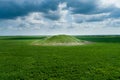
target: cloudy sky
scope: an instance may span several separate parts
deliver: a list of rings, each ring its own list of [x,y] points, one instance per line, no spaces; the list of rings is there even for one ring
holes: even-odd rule
[[[107,34],[113,35],[120,34],[120,0],[0,0],[0,35],[46,35],[63,34],[82,35],[103,35],[101,34],[109,35]]]

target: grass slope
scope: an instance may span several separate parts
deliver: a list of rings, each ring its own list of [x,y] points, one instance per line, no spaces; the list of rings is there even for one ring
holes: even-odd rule
[[[46,38],[41,41],[34,42],[36,43],[34,44],[43,45],[79,45],[83,43],[83,41],[82,41],[79,39],[78,39],[75,37],[67,35],[58,35],[54,36],[51,36]]]
[[[49,43],[76,43],[80,42],[80,40],[72,36],[66,35],[58,35],[54,36],[46,38],[44,42]]]

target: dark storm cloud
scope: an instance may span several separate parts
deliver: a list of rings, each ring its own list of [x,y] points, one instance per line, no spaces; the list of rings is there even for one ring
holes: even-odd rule
[[[4,0],[0,1],[0,19],[9,19],[16,18],[18,16],[23,16],[27,14],[29,14],[27,13],[33,10],[33,7],[30,6],[29,3],[25,4],[25,2],[21,2],[23,3],[21,5],[20,2],[16,2],[15,0],[7,0],[3,1]]]
[[[50,17],[49,13],[47,12],[50,10],[54,11],[57,10],[57,5],[60,3],[56,0],[46,0],[44,1],[40,0],[39,1],[37,0],[32,1],[34,0],[28,0],[30,1],[26,0],[19,1],[13,0],[7,0],[3,1],[4,0],[0,1],[0,19],[10,19],[15,18],[19,16],[24,16],[28,14],[28,13],[35,12],[41,12],[45,14],[46,16],[47,14],[49,15],[45,17],[51,18],[55,18],[54,17]],[[53,16],[52,14],[51,16]]]
[[[57,20],[61,17],[59,15],[55,14],[47,13],[49,14],[44,14],[43,16],[49,19],[53,20]]]
[[[69,1],[67,0],[68,4],[68,7],[74,8],[72,10],[73,15],[74,14],[90,14],[94,13],[94,11],[98,10],[96,9],[97,7],[96,0],[94,0],[83,2],[83,0],[78,0],[74,1],[76,0],[71,0]]]
[[[66,0],[68,4],[68,7],[72,8],[71,12],[73,13],[71,14],[78,14],[89,15],[89,16],[98,14],[107,13],[105,14],[110,13],[109,15],[98,17],[94,17],[90,19],[86,20],[86,22],[97,22],[101,21],[111,18],[117,19],[115,18],[120,18],[120,8],[118,8],[113,5],[108,6],[106,7],[100,8],[99,5],[102,4],[97,1],[99,0],[86,0],[86,2],[83,1],[85,0],[80,0],[74,1],[76,0],[69,0],[71,1]],[[81,23],[85,21],[84,20],[82,21],[83,20],[78,20],[77,23]]]
[[[108,13],[109,11],[110,15],[104,18],[105,17],[97,18],[90,19],[87,21],[101,21],[107,18],[116,18],[120,17],[120,9],[113,6],[111,6],[104,8],[98,8],[98,1],[96,0],[18,0],[20,1],[16,0],[0,0],[0,19],[12,19],[20,16],[24,16],[30,13],[35,12],[42,12],[44,17],[47,18],[51,19],[52,20],[58,20],[60,17],[61,16],[56,13],[57,14],[53,14],[49,13],[50,9],[52,11],[56,11],[58,8],[59,3],[67,2],[65,3],[67,3],[67,7],[66,9],[70,10],[73,15],[76,14],[81,14],[88,15],[95,14]]]
[[[111,13],[109,15],[103,16],[96,18],[92,18],[86,22],[92,22],[101,21],[112,18],[112,19],[116,19],[120,18],[120,8],[117,8],[113,6],[114,7],[109,7],[103,10],[102,9],[100,13]],[[98,12],[98,14],[99,14],[99,13]]]
[[[120,8],[114,8],[111,12],[110,16],[108,17],[115,18],[120,18]]]

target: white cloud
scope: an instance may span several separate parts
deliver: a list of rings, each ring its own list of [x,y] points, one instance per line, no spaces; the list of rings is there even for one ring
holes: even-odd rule
[[[109,13],[102,13],[98,14],[93,14],[89,15],[79,14],[75,14],[73,15],[73,19],[77,22],[84,22],[91,21],[95,19],[95,21],[103,19],[104,21],[104,17],[105,18],[111,14]]]
[[[111,6],[115,6],[119,8],[120,8],[120,0],[101,0],[99,1],[103,4],[100,4],[101,6],[106,7]]]
[[[61,3],[58,5],[58,9],[55,11],[51,11],[50,9],[49,13],[52,14],[56,15],[57,13],[60,17],[60,19],[56,21],[54,22],[58,22],[57,21],[60,22],[64,22],[64,23],[68,21],[68,19],[67,19],[70,14],[70,12],[67,8],[66,10],[67,6],[67,3]]]
[[[66,3],[62,3],[58,5],[58,11],[61,17],[59,21],[62,22],[67,22],[67,18],[66,20],[68,13],[69,15],[69,11],[66,9],[64,9],[68,6],[67,5]]]
[[[16,19],[12,20],[4,20],[0,22],[1,26],[6,30],[6,29],[15,32],[15,34],[22,32],[28,34],[59,34],[81,34],[79,35],[88,34],[115,34],[119,33],[120,35],[120,29],[119,24],[120,23],[120,19],[106,19],[102,21],[103,20],[96,22],[88,22],[85,20],[90,20],[94,18],[97,19],[102,18],[100,17],[105,17],[111,14],[109,13],[104,13],[91,15],[75,14],[71,14],[70,10],[65,8],[68,6],[67,5],[67,3],[61,3],[58,5],[58,9],[55,11],[49,11],[49,13],[54,14],[59,14],[60,18],[59,20],[55,20],[55,21],[48,19],[44,17],[43,18],[43,14],[39,12],[35,12],[28,15],[24,17],[20,17]],[[83,23],[77,23],[74,21],[79,20],[83,21]],[[111,3],[103,2],[105,6],[105,4],[107,4],[111,5]],[[119,27],[118,29],[114,27]]]

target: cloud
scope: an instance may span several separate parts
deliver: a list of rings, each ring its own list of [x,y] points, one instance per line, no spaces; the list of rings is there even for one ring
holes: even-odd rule
[[[120,0],[108,0],[110,1],[104,0],[100,0],[101,6],[106,7],[110,6],[114,6],[120,8]]]
[[[0,2],[0,19],[12,19],[20,16],[24,16],[32,12],[40,12],[47,13],[50,11],[48,10],[53,10],[53,11],[57,9],[58,2],[55,0],[45,0],[47,1],[39,0],[33,0],[35,1],[31,0],[30,1],[26,0],[20,0],[22,1],[14,0],[4,0],[6,1],[2,0]]]
[[[91,15],[77,14],[73,15],[75,20],[77,23],[88,22],[95,22],[102,21],[107,18],[109,17],[110,13],[102,13],[100,14],[95,14]]]
[[[90,14],[95,13],[95,12],[97,9],[97,5],[96,0],[89,0],[91,1],[87,0],[83,1],[85,0],[75,0],[77,1],[73,0],[71,0],[66,3],[68,3],[68,7],[73,8],[71,10],[73,14]]]
[[[103,29],[108,29],[119,28],[120,26],[120,13],[119,0],[112,1],[112,4],[110,1],[100,0],[19,0],[21,1],[15,0],[0,0],[0,31],[4,31],[9,32],[10,30],[16,33],[16,32],[23,33],[28,33],[32,32],[36,34],[40,33],[41,34],[58,34],[62,33],[69,34],[90,34],[88,33],[94,34],[98,32],[99,33],[100,33],[99,29],[104,31],[101,31],[103,33],[109,33],[109,30],[105,30]]]
[[[113,0],[110,2],[111,1],[100,0],[96,1],[98,0],[33,0],[35,1],[31,0],[19,0],[21,1],[15,0],[1,0],[0,3],[0,19],[13,19],[21,16],[25,16],[33,12],[39,12],[43,13],[43,15],[44,17],[52,20],[57,20],[61,18],[59,17],[61,17],[59,12],[60,8],[59,4],[62,3],[66,3],[66,5],[62,5],[66,7],[64,8],[68,10],[73,14],[76,14],[91,15],[97,14],[108,13],[108,12],[111,13],[109,17],[113,17],[114,18],[119,17],[119,2],[120,4],[119,0],[117,0],[113,1]],[[94,20],[98,20],[99,21],[98,19],[94,19]]]

